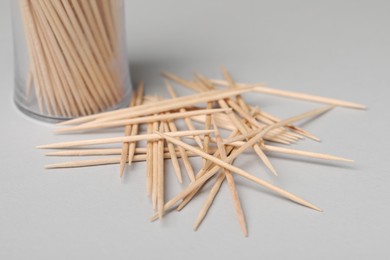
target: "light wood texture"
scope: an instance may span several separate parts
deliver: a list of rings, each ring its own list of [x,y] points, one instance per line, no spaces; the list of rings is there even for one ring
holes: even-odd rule
[[[254,91],[259,93],[279,96],[296,99],[314,102],[322,103],[332,105],[358,109],[364,109],[368,108],[364,105],[351,102],[328,98],[297,92],[288,91],[284,90],[268,88],[261,84],[237,84],[237,86],[244,87],[250,86],[254,87]],[[229,86],[229,82],[224,80],[210,80],[215,84],[225,86]]]
[[[170,94],[172,98],[177,98],[177,95],[172,86],[169,82],[165,81],[165,85],[167,86],[168,91]],[[185,124],[186,124],[189,130],[196,130],[192,122],[190,117],[184,117]],[[201,140],[199,136],[194,136],[194,139],[199,146],[199,147],[203,148],[203,145]],[[178,111],[182,112],[186,112],[186,109],[184,108],[182,108]],[[208,107],[207,109],[213,109]]]
[[[237,217],[242,230],[244,236],[248,236],[247,226],[244,213],[241,204],[234,180],[233,176],[232,176],[231,172],[225,169],[223,172],[227,180],[231,193],[234,207],[236,211]],[[214,120],[213,119],[213,124],[215,132],[215,136],[217,141],[218,149],[220,153],[221,157],[222,160],[226,161],[227,159],[227,154],[224,146],[222,142],[222,139],[219,133],[218,128]]]
[[[142,105],[144,93],[144,85],[142,81],[141,81],[138,88],[136,93],[137,93],[135,104],[137,106]],[[133,158],[135,154],[135,150],[137,145],[137,142],[130,142],[128,148],[128,165],[131,165],[132,161],[132,157]],[[132,126],[131,135],[134,136],[134,135],[138,135],[139,129],[139,125],[137,124],[133,124]]]
[[[114,1],[110,2],[113,7],[109,12],[99,13],[97,5],[98,0],[81,1],[75,0],[55,0],[51,1],[41,0],[20,0],[20,7],[27,41],[31,72],[31,82],[36,95],[26,95],[27,101],[35,97],[40,112],[44,115],[66,118],[75,117],[100,112],[112,107],[122,99],[123,87],[121,80],[122,76],[120,72],[109,69],[115,64],[119,62],[121,53],[117,52],[113,55],[108,55],[103,49],[101,43],[105,40],[100,36],[107,36],[107,41],[117,42],[115,34],[105,35],[99,34],[97,29],[109,25],[112,31],[118,31],[119,24],[112,23],[120,14],[115,6],[118,2]]]
[[[183,181],[180,167],[179,162],[177,158],[175,148],[173,144],[169,142],[168,141],[167,145],[169,152],[171,156],[171,159],[174,170],[179,183],[182,183]],[[164,132],[170,132],[169,127],[167,122],[163,122],[164,128]]]
[[[230,108],[223,108],[221,109],[206,109],[184,112],[172,113],[166,114],[149,116],[133,118],[107,122],[102,122],[71,127],[68,128],[58,129],[54,132],[60,133],[77,132],[84,131],[88,131],[107,128],[118,127],[124,126],[132,124],[140,124],[153,122],[160,121],[170,120],[175,119],[188,117],[205,114],[221,113],[230,110]]]
[[[87,116],[66,121],[60,123],[57,125],[73,125],[97,121],[103,122],[107,121],[118,120],[125,118],[131,118],[165,112],[200,103],[205,102],[214,101],[219,99],[244,93],[252,91],[253,87],[249,87],[236,90],[220,90],[212,91],[205,93],[201,93],[193,95],[181,97],[175,99],[165,100],[161,101],[130,108],[120,109],[113,111]]]
[[[83,160],[66,162],[61,163],[51,164],[44,167],[47,169],[51,169],[72,168],[88,167],[115,164],[119,164],[121,158],[119,157],[113,157],[109,158],[103,158],[87,160]],[[146,154],[136,154],[134,157],[134,162],[144,162],[148,160],[148,155]],[[186,152],[187,157],[199,157],[198,155],[191,152]],[[165,152],[164,155],[164,159],[171,159],[171,157],[170,153]],[[181,157],[181,153],[177,152],[176,151],[176,155],[179,159]]]
[[[120,166],[120,177],[123,177],[126,163],[128,161],[129,145],[130,145],[129,142],[124,142],[122,145],[121,159]],[[129,125],[125,126],[124,136],[130,136],[132,132],[132,125]],[[130,103],[130,107],[134,106],[136,105],[137,97],[137,92],[133,92],[133,95]]]
[[[96,139],[77,141],[64,142],[53,144],[37,146],[38,149],[57,149],[83,146],[94,145],[107,144],[127,142],[143,141],[144,140],[151,141],[155,141],[161,138],[159,135],[155,134],[142,134],[144,135],[118,137],[108,138]],[[207,134],[213,132],[213,130],[196,130],[194,131],[178,131],[167,133],[168,135],[176,137],[181,137],[197,135],[203,134]]]
[[[317,116],[326,112],[334,108],[334,106],[330,106],[332,107],[327,107],[313,110],[290,118],[285,120],[280,121],[263,129],[258,129],[243,135],[232,138],[228,140],[224,141],[224,144],[228,144],[237,141],[241,141],[248,138],[251,138],[257,135],[257,141],[261,140],[267,132],[271,131],[273,129],[302,120],[311,117]]]
[[[202,151],[191,146],[185,143],[175,139],[165,134],[161,133],[155,133],[166,139],[166,140],[184,148],[189,151],[193,152],[213,162],[219,166],[231,171],[268,189],[284,197],[297,203],[307,207],[318,211],[322,211],[320,208],[295,195],[252,175],[243,170],[232,165],[228,163],[241,151],[237,150],[235,154],[231,154],[226,161],[220,159],[211,155],[207,154]],[[166,211],[172,208],[176,203],[187,195],[194,190],[200,186],[211,177],[218,171],[218,166],[216,171],[210,171],[197,180],[172,199],[165,204],[164,209]],[[157,215],[154,215],[151,219],[152,221],[156,219]]]
[[[165,190],[164,183],[165,174],[164,167],[164,139],[160,139],[159,141],[158,139],[158,153],[157,151],[158,162],[157,183],[158,181],[157,194],[157,206],[159,218],[161,219],[163,218],[164,210],[164,188]],[[161,123],[159,131],[162,132],[164,129],[164,125],[162,124]]]

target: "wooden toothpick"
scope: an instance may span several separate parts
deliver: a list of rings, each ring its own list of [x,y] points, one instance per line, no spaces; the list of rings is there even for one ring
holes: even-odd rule
[[[172,113],[160,115],[147,116],[129,119],[120,120],[108,122],[103,122],[83,125],[66,128],[61,129],[57,129],[55,132],[59,133],[63,133],[84,131],[88,131],[106,128],[118,127],[133,124],[137,124],[148,123],[152,122],[169,120],[199,115],[225,112],[230,110],[230,108],[223,108],[221,109],[207,109],[191,111],[186,112]]]
[[[113,164],[119,164],[121,158],[119,157],[112,157],[110,158],[103,158],[87,160],[72,161],[68,162],[52,164],[45,166],[46,169],[54,169],[71,168],[90,167],[95,166],[99,166]],[[148,161],[148,155],[146,154],[136,154],[134,157],[134,162],[143,162]],[[199,156],[191,152],[186,152],[187,157],[197,157]],[[171,154],[165,151],[164,155],[164,159],[171,159]],[[179,159],[181,155],[177,150],[176,155]]]
[[[284,190],[250,174],[245,171],[230,164],[211,155],[207,154],[202,151],[162,133],[155,133],[166,139],[166,140],[184,148],[189,151],[191,151],[213,162],[219,166],[229,170],[270,190],[276,193],[297,203],[307,207],[318,211],[322,211],[321,209],[293,194]],[[192,191],[198,187],[208,179],[213,176],[217,172],[211,171],[196,181],[184,190],[178,195],[174,198],[167,202],[164,207],[165,211],[171,208],[178,201],[184,197]],[[233,155],[230,155],[226,161],[230,161]],[[154,220],[156,216],[152,216],[152,220]]]
[[[75,125],[94,121],[103,122],[115,120],[119,120],[125,118],[131,118],[165,112],[200,103],[204,102],[215,101],[215,100],[247,92],[252,91],[253,87],[248,87],[240,89],[236,90],[218,90],[187,96],[176,98],[178,99],[163,100],[155,103],[142,105],[140,106],[130,108],[120,109],[113,111],[87,116],[66,121],[58,124],[59,125]]]
[[[133,142],[146,140],[153,141],[160,139],[160,136],[155,134],[143,134],[143,135],[119,137],[107,138],[76,141],[65,142],[53,144],[37,146],[36,148],[41,149],[57,149],[75,147],[86,146],[91,145],[110,144],[114,143]],[[212,133],[214,130],[198,130],[194,131],[177,131],[166,133],[171,136],[178,137],[192,136],[195,135]]]
[[[135,102],[137,106],[142,105],[144,93],[144,85],[142,81],[141,81],[138,88],[137,93],[136,101]],[[135,151],[137,144],[137,142],[131,142],[130,144],[129,142],[128,153],[128,164],[131,165],[133,157],[134,157]],[[131,135],[137,135],[139,130],[139,125],[137,124],[133,124],[132,126]]]
[[[310,95],[302,93],[283,90],[269,88],[264,85],[260,84],[238,84],[239,87],[253,86],[255,91],[260,93],[273,95],[302,100],[315,102],[322,103],[330,105],[340,106],[349,108],[362,109],[368,108],[364,105],[335,99],[322,97],[313,95]],[[230,84],[226,81],[222,80],[210,80],[215,84],[220,85],[227,86]]]
[[[128,160],[129,145],[131,145],[127,142],[124,142],[122,145],[122,149],[120,167],[120,177],[122,178],[124,174],[125,166],[125,165]],[[127,136],[131,135],[132,131],[132,125],[127,125],[125,128],[124,135]],[[130,107],[136,105],[137,97],[136,91],[134,91],[133,94],[130,104]]]

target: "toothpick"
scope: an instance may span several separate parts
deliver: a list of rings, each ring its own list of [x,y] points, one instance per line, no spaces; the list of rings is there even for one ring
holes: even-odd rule
[[[188,176],[192,183],[195,179],[194,171],[191,164],[185,151],[182,147],[179,146],[178,148],[181,155],[182,161],[186,170]],[[168,126],[169,124],[170,131],[177,132],[178,129],[177,128],[174,122],[170,121],[168,121]]]
[[[256,153],[270,171],[276,176],[277,176],[277,172],[268,158],[261,149],[257,143],[253,147]],[[233,112],[234,111],[227,111],[227,113],[226,113],[230,120],[237,129],[243,134],[248,132],[248,130],[245,126],[236,116]],[[227,103],[229,101],[227,101],[223,99],[220,99],[217,101],[221,108],[230,108]],[[210,82],[205,77],[201,77],[203,83],[204,81],[206,85],[202,88],[206,90],[212,88]],[[231,89],[236,89],[235,85],[231,79],[228,75],[226,75],[230,81],[231,85]],[[226,74],[226,71],[224,71],[225,73]],[[206,87],[209,86],[211,87]]]
[[[210,135],[206,135],[208,134],[204,135],[204,144],[203,149],[205,153],[209,153]],[[211,115],[206,115],[205,126],[205,130],[209,130],[211,127]],[[202,161],[202,166],[203,168],[206,167],[207,162],[204,158]],[[207,109],[211,109],[212,108],[212,104],[213,103],[209,102],[207,104]]]
[[[102,120],[106,121],[115,120],[119,120],[125,118],[131,118],[165,112],[200,103],[205,102],[213,101],[230,96],[235,96],[235,95],[251,91],[252,87],[235,90],[221,90],[211,91],[207,93],[201,93],[193,95],[188,96],[180,97],[176,99],[164,100],[155,103],[142,105],[140,106],[130,108],[120,109],[113,111],[87,116],[66,121],[59,124],[60,125],[71,125],[84,123],[89,122],[96,120]]]
[[[251,86],[254,87],[254,91],[260,93],[273,95],[309,101],[315,102],[344,107],[351,108],[360,109],[364,109],[368,108],[364,105],[340,100],[312,95],[302,93],[283,90],[277,89],[272,89],[260,84],[237,84],[238,86],[243,87]],[[230,84],[226,81],[222,80],[211,80],[213,84],[221,85],[223,86],[227,86]]]
[[[157,155],[158,159],[158,176],[157,180],[158,184],[157,195],[157,206],[159,218],[161,219],[163,218],[164,208],[164,139],[160,139],[158,142],[158,151]],[[161,123],[159,131],[163,131],[164,129],[163,123],[162,125]]]
[[[86,94],[86,100],[89,106],[90,112],[97,112],[99,109],[98,101],[99,104],[101,96],[98,95],[99,91],[95,91],[96,87],[88,74],[86,69],[82,63],[79,55],[76,50],[77,49],[74,45],[72,41],[67,37],[66,38],[67,33],[65,28],[60,18],[53,7],[48,1],[39,0],[35,2],[38,8],[38,2],[40,7],[36,10],[42,10],[50,25],[56,38],[58,43],[61,47],[64,54],[64,56],[71,65],[70,67],[77,76],[77,80],[81,82],[83,81],[86,83],[79,86],[85,86],[82,93]],[[90,96],[86,93],[91,93],[91,96]],[[100,85],[98,82],[97,84],[99,87]]]
[[[168,149],[171,156],[171,159],[174,170],[179,183],[182,183],[183,181],[180,166],[176,155],[175,148],[173,144],[169,142],[167,142]],[[163,122],[164,127],[164,131],[167,133],[169,132],[169,127],[167,122]]]
[[[169,82],[165,80],[165,84],[172,98],[177,98],[177,95],[172,86]],[[184,117],[185,124],[186,124],[189,130],[196,130],[190,118],[191,117]],[[203,145],[201,140],[198,135],[194,137],[195,142],[199,145],[199,147],[203,148]],[[178,111],[183,112],[184,112],[188,111],[184,108],[182,108]],[[213,109],[208,107],[207,107],[207,109]]]
[[[153,209],[156,210],[157,208],[158,185],[158,165],[159,161],[158,154],[158,143],[156,139],[153,143],[153,161],[152,188],[152,199]],[[157,121],[153,123],[153,130],[154,132],[158,130],[159,123]]]
[[[196,91],[199,91],[199,89],[197,85],[189,81],[187,81],[170,73],[166,72],[162,72],[161,75],[167,79],[168,79],[180,84],[181,85],[186,86],[186,87]]]
[[[140,105],[142,105],[143,99],[144,89],[144,85],[142,81],[141,81],[138,88],[137,93],[136,101],[135,102],[137,106]],[[129,142],[128,153],[128,164],[131,165],[132,161],[133,156],[134,158],[135,151],[137,144],[137,142],[131,142],[130,144]],[[131,135],[136,135],[138,134],[139,126],[138,124],[133,124],[132,126]]]
[[[86,115],[88,113],[93,112],[91,109],[90,104],[87,100],[88,95],[85,95],[85,85],[81,77],[80,71],[75,68],[76,66],[73,60],[70,56],[65,56],[70,60],[66,61],[65,58],[64,53],[67,53],[67,49],[61,50],[61,46],[62,42],[58,42],[54,33],[52,30],[50,25],[46,18],[45,12],[42,9],[38,2],[35,1],[31,3],[34,5],[34,13],[37,17],[37,19],[44,30],[46,36],[50,44],[50,51],[54,54],[57,66],[62,69],[58,69],[59,72],[65,87],[71,95],[73,99],[74,104],[77,108],[74,116],[82,115]],[[39,101],[39,94],[37,97]]]
[[[299,150],[281,147],[266,145],[264,145],[264,149],[267,151],[288,154],[301,156],[314,158],[326,160],[340,161],[347,162],[354,162],[353,160],[336,156],[332,155],[317,153]]]
[[[94,139],[88,140],[76,141],[64,142],[46,145],[37,146],[38,149],[55,149],[75,147],[93,145],[107,144],[127,142],[131,142],[147,140],[154,141],[160,139],[160,136],[155,134],[142,134],[144,135],[130,136],[116,137],[110,138]],[[176,137],[181,137],[205,134],[213,132],[213,130],[197,130],[195,131],[174,131],[166,134]]]
[[[275,169],[272,164],[269,160],[268,158],[261,149],[259,145],[257,143],[253,145],[253,148],[256,153],[270,171],[276,176],[278,175]],[[243,135],[247,134],[249,132],[248,130],[234,114],[230,110],[227,114],[233,123],[237,128]],[[228,108],[227,102],[223,100],[219,100],[218,102],[222,108]]]
[[[224,172],[223,172],[218,175],[218,176],[208,196],[201,209],[195,222],[193,226],[194,231],[197,231],[200,225],[204,219],[214,200],[222,185],[225,178],[225,176]]]
[[[74,156],[94,156],[115,155],[120,155],[122,151],[122,149],[116,149],[105,148],[101,149],[85,149],[67,150],[54,152],[50,152],[45,154],[47,156],[55,156],[59,157]],[[136,151],[137,154],[144,154],[146,153],[146,149],[144,148],[138,148]]]
[[[263,129],[258,129],[243,135],[232,138],[224,142],[224,144],[227,144],[231,142],[245,140],[243,139],[251,138],[256,135],[259,137],[256,139],[261,140],[264,136],[265,134],[273,129],[298,121],[305,119],[305,118],[317,116],[326,112],[334,108],[332,105],[331,107],[327,107],[313,110],[291,118],[284,120],[278,122]]]
[[[153,156],[154,158],[153,149],[153,144],[152,140],[149,140],[147,143],[147,148],[146,167],[147,187],[147,195],[150,196],[151,196],[152,187],[153,183],[152,184],[153,178]],[[147,127],[147,134],[150,135],[153,133],[153,123],[149,123]]]
[[[124,174],[125,166],[127,159],[128,161],[129,144],[128,142],[124,142],[122,145],[122,149],[120,167],[120,177],[122,178]],[[136,105],[137,97],[137,92],[135,91],[134,90],[133,95],[130,103],[130,107]],[[124,135],[127,136],[131,135],[132,131],[132,125],[127,125],[125,128],[125,130]]]
[[[185,196],[183,200],[177,208],[177,211],[181,211],[192,199],[192,198],[198,193],[205,183],[204,183],[195,189],[186,196]],[[196,176],[196,179],[199,179],[210,171],[214,169],[217,169],[217,172],[219,168],[213,168],[215,165],[211,161],[207,161],[206,166],[201,168],[201,169]],[[232,152],[233,148],[229,145],[226,149],[226,153],[229,154]],[[229,136],[229,138],[236,136],[238,132],[238,130],[234,130]],[[214,152],[213,156],[216,157],[220,156],[219,152],[219,148]]]
[[[237,190],[235,184],[234,179],[230,171],[229,171],[225,169],[224,172],[226,178],[230,189],[234,206],[243,234],[246,236],[248,235],[247,227],[245,218]],[[227,160],[227,156],[225,148],[222,142],[222,139],[219,133],[218,128],[214,120],[213,119],[213,123],[215,132],[215,136],[216,138],[219,151],[220,151],[221,159],[225,161]]]
[[[108,122],[104,122],[92,124],[83,125],[60,129],[55,130],[55,132],[60,133],[65,133],[79,131],[88,131],[106,128],[125,126],[131,124],[137,124],[148,123],[158,121],[163,121],[181,118],[194,116],[199,115],[225,112],[231,110],[230,108],[225,108],[221,109],[205,109],[193,111],[174,113],[158,115],[148,116],[129,119],[120,120]]]
[[[210,171],[198,179],[179,194],[174,198],[169,201],[165,204],[164,209],[166,211],[176,204],[179,200],[183,198],[198,187],[200,186],[217,172],[219,167],[222,167],[233,172],[266,188],[284,197],[297,203],[307,207],[318,211],[322,211],[322,210],[308,202],[297,196],[280,188],[269,183],[259,178],[253,176],[245,171],[230,164],[211,155],[207,154],[202,151],[162,133],[157,133],[168,141],[173,143],[197,154],[202,157],[214,162],[217,166],[213,168],[214,170]],[[229,155],[227,161],[231,161],[241,149],[237,149],[236,153]],[[155,221],[156,214],[150,219]]]

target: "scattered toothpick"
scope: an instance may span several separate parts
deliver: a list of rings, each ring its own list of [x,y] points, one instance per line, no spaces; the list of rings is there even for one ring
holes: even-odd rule
[[[175,208],[180,211],[196,197],[201,189],[206,189],[206,183],[211,180],[215,181],[193,227],[196,231],[204,219],[225,180],[228,184],[237,218],[244,236],[248,235],[247,224],[233,175],[238,175],[296,203],[321,212],[321,209],[305,200],[246,171],[233,165],[234,160],[245,153],[255,153],[275,176],[276,170],[268,158],[269,154],[284,154],[301,157],[342,162],[354,162],[349,159],[332,155],[300,150],[282,146],[297,143],[305,137],[319,142],[319,138],[294,124],[299,121],[318,116],[338,106],[362,109],[364,106],[354,103],[304,94],[267,88],[264,83],[252,84],[236,83],[228,71],[223,67],[224,80],[211,80],[200,74],[196,74],[194,80],[190,81],[169,73],[163,73],[168,91],[172,98],[143,95],[143,83],[133,95],[131,107],[83,117],[59,124],[60,128],[55,132],[62,133],[81,131],[85,132],[115,127],[125,127],[125,136],[66,142],[37,146],[41,149],[63,149],[47,153],[46,156],[99,156],[99,159],[72,161],[47,165],[48,169],[87,167],[111,164],[120,164],[121,176],[126,163],[146,162],[146,190],[151,199],[155,213],[150,220],[162,219],[170,209]],[[262,110],[260,106],[254,106],[245,102],[243,94],[249,92],[269,94],[327,104],[331,106],[316,109],[285,119],[280,119],[276,116]],[[174,171],[179,183],[184,184],[179,159],[183,164],[191,183],[173,198],[166,198],[167,183],[166,160],[171,160]],[[115,32],[106,32],[101,23],[90,27],[103,41],[93,48],[99,49],[103,58],[114,54],[116,43],[110,40]],[[172,82],[199,93],[181,97],[173,90]],[[189,157],[197,157],[202,160],[201,168],[196,174]],[[63,110],[70,111],[63,102],[59,102],[51,107],[53,113]],[[89,23],[97,9],[87,14],[85,23]],[[113,144],[115,148],[90,147],[90,146]],[[188,130],[182,130],[178,120],[183,120]],[[196,130],[195,123],[203,125],[203,130]],[[110,6],[104,5],[102,10],[108,11]],[[65,12],[71,12],[68,6],[64,5]],[[112,27],[115,21],[106,23]],[[30,74],[34,75],[35,71],[32,67]],[[146,134],[141,126],[146,125]],[[40,75],[39,80],[44,81],[44,77]],[[75,3],[75,13],[79,9]],[[47,97],[54,93],[46,92]],[[60,9],[59,4],[52,7]],[[70,19],[68,26],[73,26]],[[42,100],[42,105],[49,100]],[[184,139],[192,140],[191,144]]]

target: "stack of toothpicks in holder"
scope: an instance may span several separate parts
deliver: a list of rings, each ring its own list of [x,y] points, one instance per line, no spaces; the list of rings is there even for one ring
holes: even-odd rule
[[[20,23],[23,28],[28,58],[28,63],[25,75],[16,75],[25,78],[24,85],[20,86],[15,99],[18,106],[25,110],[38,116],[60,120],[93,114],[116,108],[126,103],[130,93],[130,83],[125,48],[123,12],[123,0],[17,0],[20,14]],[[24,96],[20,98],[22,92]]]

